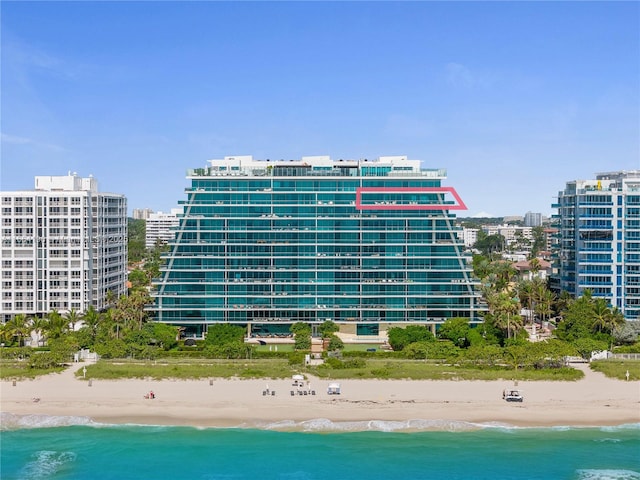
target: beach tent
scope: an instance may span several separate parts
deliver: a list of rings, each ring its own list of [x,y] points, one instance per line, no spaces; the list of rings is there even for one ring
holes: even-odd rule
[[[328,387],[327,392],[329,395],[339,395],[341,392],[340,384],[338,383],[330,383]]]
[[[297,381],[304,381],[304,376],[299,374],[297,374],[292,376],[292,380]]]

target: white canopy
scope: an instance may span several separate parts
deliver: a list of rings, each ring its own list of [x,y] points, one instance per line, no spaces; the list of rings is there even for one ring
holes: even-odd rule
[[[298,374],[292,376],[292,379],[295,380],[303,381],[305,376]]]

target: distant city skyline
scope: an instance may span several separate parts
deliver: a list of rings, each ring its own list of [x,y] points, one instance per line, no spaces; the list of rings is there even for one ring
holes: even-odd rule
[[[1,143],[0,190],[31,190],[35,175],[65,175],[68,171],[97,178],[101,190],[127,195],[129,214],[135,207],[170,212],[184,196],[186,169],[206,166],[208,160],[231,155],[252,155],[257,159],[297,159],[307,155],[328,155],[336,159],[375,158],[386,155],[402,155],[421,160],[424,168],[446,168],[449,177],[442,184],[455,187],[469,209],[457,214],[468,218],[483,212],[494,216],[523,215],[529,211],[550,216],[555,198],[567,181],[592,178],[598,172],[640,169],[640,3],[633,2],[1,2]]]

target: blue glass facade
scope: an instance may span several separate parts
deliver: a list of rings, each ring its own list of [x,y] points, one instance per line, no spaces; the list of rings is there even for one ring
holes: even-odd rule
[[[598,174],[595,180],[585,180],[568,182],[564,191],[559,192],[557,217],[559,221],[558,267],[559,287],[577,297],[588,289],[596,297],[605,298],[611,306],[619,308],[628,320],[637,320],[640,312],[640,171],[623,171]]]
[[[166,258],[166,265],[156,285],[154,312],[156,320],[183,326],[194,335],[202,335],[208,324],[224,321],[248,326],[252,332],[288,331],[288,325],[298,321],[319,324],[329,319],[361,335],[372,334],[399,322],[435,325],[455,316],[478,322],[478,297],[450,209],[460,208],[456,193],[440,187],[445,171],[420,169],[419,162],[400,157],[385,157],[372,161],[333,161],[326,157],[306,157],[299,161],[258,161],[248,157],[230,157],[211,161],[211,166],[189,172],[191,187],[187,189],[180,222]]]

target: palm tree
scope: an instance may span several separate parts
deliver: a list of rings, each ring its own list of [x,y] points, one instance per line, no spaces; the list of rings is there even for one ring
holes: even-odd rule
[[[617,307],[610,308],[610,314],[608,318],[608,322],[607,327],[608,331],[611,333],[616,329],[624,325],[626,321],[623,314]]]
[[[544,289],[541,293],[537,300],[535,308],[535,313],[539,314],[544,322],[553,312],[553,306],[555,298],[554,293],[547,289]]]
[[[58,338],[65,334],[69,329],[69,323],[57,310],[53,310],[46,315],[47,322],[45,331],[46,330],[48,338]]]
[[[527,309],[529,318],[529,323],[533,324],[533,294],[533,282],[526,280],[521,280],[516,286],[516,292],[520,301],[523,307]]]
[[[5,324],[3,329],[4,333],[4,337],[8,339],[17,338],[19,347],[23,346],[24,337],[29,336],[31,331],[30,322],[29,318],[24,314],[17,314]]]
[[[72,309],[64,315],[65,320],[68,322],[69,326],[69,330],[74,331],[76,330],[76,324],[82,321],[83,316],[76,311],[75,309]]]
[[[498,297],[496,307],[496,318],[498,327],[507,332],[507,338],[511,339],[511,333],[513,330],[514,333],[522,327],[522,320],[519,314],[520,305],[517,298],[513,298],[509,292],[502,292]]]
[[[538,272],[539,272],[541,268],[541,264],[540,260],[536,257],[532,257],[529,261],[530,270],[533,276],[535,277]]]
[[[610,308],[605,299],[601,298],[597,298],[594,303],[593,326],[594,331],[611,334],[616,327],[623,324],[625,321],[622,312],[616,307]]]
[[[109,310],[110,317],[113,322],[115,327],[116,339],[120,339],[120,330],[126,326],[128,315],[128,313],[125,308],[126,296],[122,295],[115,306]]]
[[[97,333],[98,327],[103,318],[101,314],[91,304],[83,315],[83,320],[86,327],[88,327],[94,337]]]
[[[45,339],[46,339],[45,332],[47,328],[47,320],[42,317],[36,317],[32,319],[31,326],[32,330],[36,333],[38,346],[43,346]]]

